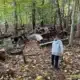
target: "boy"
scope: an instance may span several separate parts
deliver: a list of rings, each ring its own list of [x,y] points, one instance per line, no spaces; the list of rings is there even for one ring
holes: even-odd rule
[[[59,38],[58,34],[56,34],[53,42],[52,43],[52,59],[51,57],[52,61],[52,67],[53,65],[55,69],[59,69],[58,64],[60,55],[63,53],[63,44],[61,40]],[[55,61],[55,65],[54,63]]]

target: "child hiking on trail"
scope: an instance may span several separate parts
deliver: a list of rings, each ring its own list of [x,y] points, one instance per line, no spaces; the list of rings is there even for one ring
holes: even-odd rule
[[[59,63],[59,58],[61,54],[62,56],[63,52],[63,44],[61,40],[59,38],[58,34],[56,34],[53,42],[52,43],[52,55],[51,59],[52,63],[52,66],[54,66],[54,68],[58,70],[59,69],[59,65],[58,67]]]

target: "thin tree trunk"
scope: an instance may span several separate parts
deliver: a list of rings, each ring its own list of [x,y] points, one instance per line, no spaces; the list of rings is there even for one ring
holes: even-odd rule
[[[70,20],[70,0],[68,0],[68,15],[66,21],[66,30],[70,29],[69,28]]]
[[[79,39],[80,35],[80,8],[79,4],[80,6],[80,1],[78,0],[78,4],[77,11],[78,9],[77,20],[77,26],[76,37],[78,37]]]
[[[74,22],[75,10],[75,0],[73,6],[72,19],[71,30],[70,34],[69,45],[71,46],[73,44],[73,40],[74,30]]]
[[[55,24],[56,25],[56,21],[57,21],[57,14],[56,13],[57,13],[57,11],[55,11],[55,13],[53,14],[53,10],[54,10],[53,4],[54,6],[57,6],[55,5],[55,1],[54,0],[50,0],[50,3],[51,3],[51,23],[53,23],[54,26],[53,27],[54,27],[54,30],[56,30]],[[53,15],[54,15],[54,16]]]
[[[19,5],[19,10],[20,16],[19,14],[20,22],[20,26],[22,26],[22,19],[21,12],[20,3]]]
[[[4,13],[5,25],[5,32],[6,34],[9,27],[8,23],[5,17],[6,9],[5,8],[6,8],[5,4],[5,0],[4,0]]]
[[[70,0],[68,0],[68,19],[69,21],[70,11]]]
[[[33,8],[32,9],[32,21],[33,29],[35,29],[36,24],[36,20],[35,15],[36,17],[35,11],[36,13],[35,6],[35,0],[33,0],[32,3]]]
[[[41,27],[45,26],[44,25],[43,16],[43,8],[42,8],[41,17]],[[42,6],[44,5],[44,0],[42,0]]]
[[[19,14],[20,22],[20,26],[22,30],[24,30],[25,33],[25,27],[23,22],[22,21],[21,11],[21,7],[19,3],[19,10],[20,16]]]
[[[27,11],[25,12],[26,16],[26,25],[27,23]]]
[[[0,27],[0,37],[2,34],[1,28]]]
[[[15,35],[19,34],[18,33],[17,30],[18,24],[18,20],[17,11],[17,7],[16,0],[13,0],[14,4],[14,8],[15,8],[14,12],[15,24]]]
[[[80,6],[80,1],[78,0],[77,1],[78,5],[77,9],[78,11],[77,20],[77,24],[79,24],[80,22],[80,8],[79,4]]]
[[[56,3],[58,10],[57,8],[59,18],[60,26],[62,31],[63,31],[62,24],[61,12],[60,11],[59,0],[56,0],[57,5]]]
[[[7,33],[9,26],[7,21],[5,21],[5,33]]]
[[[66,21],[64,8],[65,6],[65,0],[63,0],[62,7],[63,17],[62,15],[63,23],[63,28],[66,28]]]
[[[55,27],[56,23],[57,15],[55,11],[54,22],[54,29],[57,29]]]
[[[53,8],[54,10],[53,5],[54,5],[53,0],[50,0],[51,8],[51,12],[50,10],[51,16],[50,14],[51,20],[51,25],[52,23],[55,24],[53,22],[55,18],[54,17],[56,16],[53,16]]]

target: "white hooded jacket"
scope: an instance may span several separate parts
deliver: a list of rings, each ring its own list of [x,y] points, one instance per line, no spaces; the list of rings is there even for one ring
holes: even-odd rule
[[[61,55],[59,54],[63,53],[63,44],[61,40],[54,40],[52,43],[52,55]]]

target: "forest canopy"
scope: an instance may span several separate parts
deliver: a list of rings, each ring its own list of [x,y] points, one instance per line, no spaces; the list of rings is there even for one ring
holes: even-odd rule
[[[61,15],[62,20],[63,22],[65,18],[66,21],[67,17],[71,17],[72,8],[73,4],[73,0],[0,0],[0,23],[4,23],[5,21],[5,20],[12,23],[15,22],[15,13],[16,11],[17,22],[21,24],[30,24],[32,19],[32,10],[35,10],[35,16],[36,14],[35,18],[36,24],[38,24],[42,21],[46,24],[59,23],[59,16]],[[58,14],[59,12],[60,14],[60,15]]]

